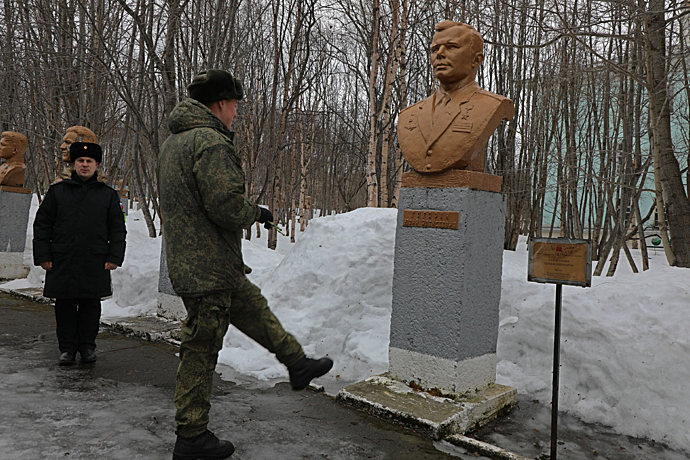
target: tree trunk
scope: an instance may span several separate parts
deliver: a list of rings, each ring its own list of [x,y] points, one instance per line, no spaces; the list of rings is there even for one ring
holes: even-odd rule
[[[407,39],[409,8],[408,7],[408,0],[402,0],[402,14],[400,30],[400,39],[397,46],[397,52],[400,65],[400,101],[399,105],[400,109],[407,107],[408,103],[407,80]],[[395,170],[394,181],[392,190],[391,207],[398,208],[399,204],[399,195],[402,182],[402,176],[405,161],[401,150],[397,142],[394,148]]]
[[[662,199],[665,207],[658,206],[659,215],[666,214],[670,232],[670,241],[663,241],[669,264],[690,269],[690,203],[686,194],[678,161],[675,157],[672,136],[668,86],[667,82],[665,0],[651,0],[645,18],[645,42],[647,54],[647,66],[648,89],[650,101],[649,109],[654,141],[655,173],[658,173]]]
[[[369,137],[367,153],[366,171],[367,185],[367,206],[372,207],[378,207],[379,185],[377,177],[378,116],[376,90],[377,76],[378,72],[380,21],[380,7],[379,0],[373,0],[373,17],[372,36],[369,67],[369,83],[368,87],[369,101]]]

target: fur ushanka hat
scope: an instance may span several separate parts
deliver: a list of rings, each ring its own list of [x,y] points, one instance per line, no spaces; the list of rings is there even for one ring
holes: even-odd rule
[[[188,87],[189,96],[194,99],[202,103],[207,104],[218,101],[231,99],[240,100],[244,98],[244,93],[241,81],[233,76],[225,70],[211,69],[202,72],[195,76],[192,82]]]
[[[102,157],[102,149],[100,145],[95,143],[83,142],[73,142],[70,147],[70,159],[73,163],[78,157],[86,157],[93,158],[97,163],[101,163]]]

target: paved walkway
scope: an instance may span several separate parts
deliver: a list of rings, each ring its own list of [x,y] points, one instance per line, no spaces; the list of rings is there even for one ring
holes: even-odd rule
[[[52,306],[0,293],[0,398],[3,415],[0,419],[0,460],[95,459],[147,460],[170,459],[174,441],[173,406],[174,378],[178,362],[175,346],[160,342],[150,342],[101,329],[97,342],[98,361],[93,365],[57,366],[58,351]],[[235,443],[237,450],[232,458],[246,460],[339,459],[348,460],[373,459],[428,460],[453,458],[435,447],[433,441],[408,430],[402,429],[343,407],[324,394],[310,391],[293,392],[286,381],[267,388],[249,388],[217,379],[215,383],[210,429]],[[473,459],[479,458],[451,446],[439,445],[444,450],[456,449],[460,458]]]
[[[152,318],[130,319],[106,323],[98,337],[97,362],[91,365],[59,366],[53,311],[51,305],[0,293],[0,397],[3,413],[0,423],[0,460],[73,459],[93,460],[98,459],[148,460],[170,459],[174,441],[173,406],[174,378],[178,362],[176,344],[178,323]],[[234,383],[215,378],[210,429],[235,443],[237,450],[232,459],[249,460],[335,459],[344,460],[376,459],[415,460],[460,458],[465,460],[489,458],[444,441],[435,442],[412,431],[395,426],[341,406],[326,394],[311,391],[293,392],[286,381],[274,385]],[[559,428],[559,460],[690,460],[686,454],[666,449],[662,444],[614,434],[604,427],[586,425],[574,418],[561,415]],[[548,458],[550,434],[550,409],[521,395],[518,404],[508,415],[470,436],[531,459]],[[233,379],[242,383],[252,379]],[[22,292],[24,296],[38,293]]]

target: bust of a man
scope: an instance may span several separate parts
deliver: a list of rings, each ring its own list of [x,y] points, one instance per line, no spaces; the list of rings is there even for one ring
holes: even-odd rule
[[[0,140],[0,158],[5,159],[5,163],[0,166],[0,185],[15,187],[23,187],[26,166],[24,162],[24,154],[27,148],[28,142],[26,136],[20,133],[10,131],[6,131],[2,133]]]
[[[463,169],[484,172],[483,150],[490,137],[503,119],[513,119],[514,107],[510,99],[481,89],[475,81],[477,71],[484,59],[482,37],[472,26],[458,22],[447,20],[436,25],[431,48],[431,62],[435,76],[439,81],[439,88],[428,98],[403,110],[399,115],[398,136],[403,155],[414,170],[420,173],[438,173],[451,169]]]
[[[70,146],[75,142],[80,142],[97,143],[97,137],[93,131],[83,126],[72,126],[66,130],[61,146],[60,144],[61,157],[61,161],[66,165],[55,181],[56,182],[70,178],[74,169],[70,157]],[[105,174],[99,170],[98,173],[98,180],[105,182]]]
[[[62,155],[62,162],[67,163],[71,163],[70,156],[70,147],[73,143],[78,141],[81,142],[97,143],[97,137],[93,131],[83,126],[72,126],[66,130],[66,132],[63,138],[63,142],[60,147]]]

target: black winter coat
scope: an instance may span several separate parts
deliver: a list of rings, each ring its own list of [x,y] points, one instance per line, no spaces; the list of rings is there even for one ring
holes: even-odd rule
[[[52,261],[53,269],[46,273],[44,296],[52,298],[100,298],[112,295],[110,272],[105,269],[105,262],[111,262],[121,267],[124,259],[126,229],[118,195],[111,187],[97,180],[96,175],[84,183],[74,172],[71,178],[51,185],[36,215],[34,224],[33,252],[35,265],[39,265],[43,262]]]

